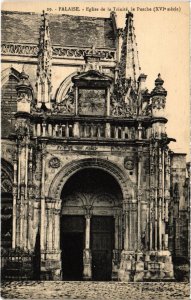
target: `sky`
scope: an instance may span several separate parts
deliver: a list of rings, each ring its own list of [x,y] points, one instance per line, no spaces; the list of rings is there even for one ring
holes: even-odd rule
[[[119,27],[125,27],[125,16],[128,10],[134,13],[134,23],[135,31],[138,47],[141,72],[147,75],[147,88],[151,91],[154,87],[154,82],[159,72],[164,81],[164,86],[168,93],[166,105],[167,129],[168,136],[176,139],[176,143],[171,142],[170,147],[174,152],[183,153],[190,153],[189,148],[190,116],[189,111],[190,107],[189,98],[189,21],[189,2],[144,2],[112,1],[108,2],[104,1],[60,1],[33,1],[26,1],[10,1],[12,2],[4,1],[1,5],[3,10],[26,11],[36,12],[40,13],[44,10],[49,13],[81,15],[93,17],[109,17],[111,11],[116,11],[117,17],[117,22]],[[68,11],[69,8],[73,10],[76,6],[78,11]],[[189,155],[187,155],[187,161],[189,161]]]

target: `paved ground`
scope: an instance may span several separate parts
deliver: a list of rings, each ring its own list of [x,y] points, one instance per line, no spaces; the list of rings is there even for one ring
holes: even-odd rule
[[[188,283],[134,283],[112,282],[61,282],[49,281],[39,282],[30,281],[26,282],[2,282],[1,294],[2,298],[11,299],[79,299],[95,299],[100,300],[104,299],[117,300],[170,300],[181,300],[190,299],[189,294],[190,292]]]

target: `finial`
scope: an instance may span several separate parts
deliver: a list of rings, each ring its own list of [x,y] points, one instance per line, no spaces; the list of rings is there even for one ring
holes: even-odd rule
[[[151,94],[153,95],[151,96],[157,95],[161,95],[165,96],[167,95],[167,91],[164,89],[163,85],[164,81],[161,77],[161,75],[159,72],[157,79],[155,81],[155,88],[153,90]]]
[[[159,72],[158,77],[155,81],[155,85],[158,86],[156,85],[161,85],[162,86],[164,82],[165,81],[161,78],[161,74]]]
[[[24,69],[25,65],[23,64],[21,73],[20,74],[20,79],[23,80],[28,80],[29,76],[25,73]]]
[[[110,13],[110,17],[114,16],[115,18],[117,16],[116,12],[112,11]]]
[[[129,17],[133,18],[133,12],[132,14],[129,10],[127,14],[126,13],[126,18],[130,18]]]
[[[48,22],[47,18],[48,14],[43,10],[42,16],[41,14],[43,21],[42,19],[43,23],[43,26],[41,27],[43,27],[47,26],[47,22]]]

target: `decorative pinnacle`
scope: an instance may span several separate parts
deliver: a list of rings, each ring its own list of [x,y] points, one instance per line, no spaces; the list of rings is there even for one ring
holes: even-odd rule
[[[23,80],[27,80],[29,77],[30,76],[26,74],[24,70],[24,63],[22,67],[22,72],[20,74],[20,79]]]
[[[165,96],[167,95],[167,91],[164,89],[163,85],[164,81],[161,77],[161,75],[159,72],[158,77],[155,81],[155,87],[151,93],[152,96],[158,95]]]
[[[161,74],[159,72],[158,77],[155,81],[155,86],[161,85],[162,86],[164,82],[165,81],[161,78]]]
[[[129,10],[127,14],[126,13],[126,18],[132,17],[133,19],[133,12],[132,14]]]

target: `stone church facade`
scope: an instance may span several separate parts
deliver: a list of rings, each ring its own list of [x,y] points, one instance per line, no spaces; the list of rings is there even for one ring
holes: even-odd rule
[[[173,258],[189,258],[189,227],[189,182],[185,154],[174,154],[169,147],[169,143],[174,140],[167,136],[165,110],[167,93],[160,73],[153,84],[153,90],[149,92],[146,86],[146,75],[140,72],[139,62],[132,13],[126,14],[126,23],[123,29],[117,27],[116,15],[112,12],[109,18],[95,18],[64,15],[52,15],[3,11],[2,16],[2,201],[2,247],[6,253],[10,248],[14,251],[30,252],[36,259],[36,271],[41,279],[66,280],[118,280],[127,281],[174,280]]]

